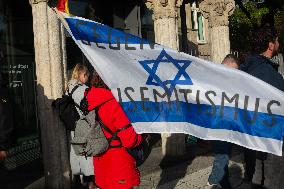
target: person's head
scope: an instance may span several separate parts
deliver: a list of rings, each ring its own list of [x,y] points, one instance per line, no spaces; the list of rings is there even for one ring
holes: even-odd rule
[[[73,80],[77,80],[83,83],[86,83],[87,82],[89,77],[89,73],[88,68],[84,65],[80,64],[76,64],[75,68],[73,70],[71,79]]]
[[[238,69],[240,65],[240,63],[238,59],[235,55],[231,54],[227,54],[229,55],[225,55],[227,56],[223,59],[222,64],[232,68]]]
[[[105,84],[98,74],[94,71],[90,80],[90,85],[96,87],[100,88],[104,88],[108,89],[107,85]]]
[[[251,42],[252,52],[259,54],[262,54],[270,58],[277,54],[278,53],[279,45],[277,32],[271,27],[267,26],[262,27],[253,32],[251,38]]]

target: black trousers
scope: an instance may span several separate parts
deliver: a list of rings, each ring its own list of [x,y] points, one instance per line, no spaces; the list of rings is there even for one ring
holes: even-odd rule
[[[255,173],[256,157],[256,151],[250,149],[244,148],[244,158],[245,168],[244,166],[245,170],[245,179],[248,181],[252,181],[254,173]]]

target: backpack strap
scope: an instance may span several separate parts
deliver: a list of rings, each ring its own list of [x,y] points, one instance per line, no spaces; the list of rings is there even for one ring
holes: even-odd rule
[[[111,138],[108,139],[107,137],[107,139],[109,144],[109,147],[112,148],[120,148],[122,147],[122,143],[120,137],[119,138],[118,133],[131,127],[133,125],[129,124],[123,127],[118,129],[114,132],[113,132],[104,124],[100,118],[99,117],[99,122],[102,128],[110,134],[111,134]],[[119,141],[119,144],[117,145],[111,145],[112,141],[115,141],[113,140]]]
[[[109,144],[110,148],[120,148],[122,147],[122,143],[120,137],[118,135],[119,132],[127,129],[131,127],[131,124],[129,124],[125,126],[121,128],[120,128],[114,132],[112,136],[109,140]],[[115,140],[119,141],[120,144],[116,145],[111,145],[111,143],[114,139]]]
[[[74,92],[78,89],[78,87],[82,86],[82,84],[77,84],[71,91],[71,93],[69,93],[69,87],[67,90],[68,95],[71,96],[72,96]]]
[[[111,135],[111,138],[107,138],[109,144],[109,148],[120,148],[122,147],[122,143],[120,137],[119,138],[118,133],[131,127],[132,126],[131,124],[127,124],[127,125],[123,127],[118,129],[114,132],[105,125],[102,121],[98,113],[99,108],[108,102],[112,100],[114,100],[112,99],[114,98],[110,99],[101,104],[95,108],[97,121],[98,121],[103,129]],[[119,144],[117,145],[111,145],[112,141],[115,141],[113,140],[119,141]]]
[[[82,86],[82,84],[78,84],[71,90],[71,94],[69,91],[69,87],[67,90],[68,96],[70,96],[72,98],[73,93],[81,86]],[[74,100],[75,107],[76,107],[80,110],[82,111],[80,105],[78,105]]]
[[[109,145],[110,148],[120,148],[122,147],[122,143],[120,137],[119,138],[118,133],[131,127],[132,126],[131,124],[127,124],[127,125],[123,127],[118,129],[114,132],[105,125],[102,121],[98,113],[99,108],[103,105],[111,100],[113,99],[111,99],[107,101],[102,104],[96,108],[96,113],[98,121],[103,129],[111,135],[111,138],[107,138]],[[117,145],[111,145],[112,141],[115,141],[113,140],[119,141],[119,144]]]
[[[118,129],[116,132],[119,132],[127,129],[131,127],[133,125],[129,124],[123,127]]]

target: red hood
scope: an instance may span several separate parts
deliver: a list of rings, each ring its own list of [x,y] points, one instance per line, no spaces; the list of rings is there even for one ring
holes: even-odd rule
[[[105,102],[111,100],[111,99],[115,99],[110,90],[109,90],[102,88],[98,88],[92,87],[87,94],[88,109],[89,111],[92,110]]]

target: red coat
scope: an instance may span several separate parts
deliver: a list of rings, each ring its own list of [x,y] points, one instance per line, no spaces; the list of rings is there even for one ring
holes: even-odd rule
[[[94,157],[94,169],[95,181],[98,186],[103,189],[127,189],[131,188],[140,184],[140,175],[138,170],[136,167],[136,163],[134,159],[128,153],[125,148],[132,148],[137,146],[141,143],[142,137],[136,133],[132,126],[131,127],[118,133],[119,138],[120,137],[123,147],[119,148],[109,148],[106,152],[99,156]],[[88,107],[89,110],[92,110],[100,105],[98,113],[103,123],[110,129],[114,132],[118,129],[130,124],[129,120],[122,109],[120,105],[113,96],[110,91],[102,88],[96,88],[92,87],[87,95]],[[111,138],[110,134],[104,130],[103,130],[106,137]],[[111,144],[119,144],[116,140]]]

